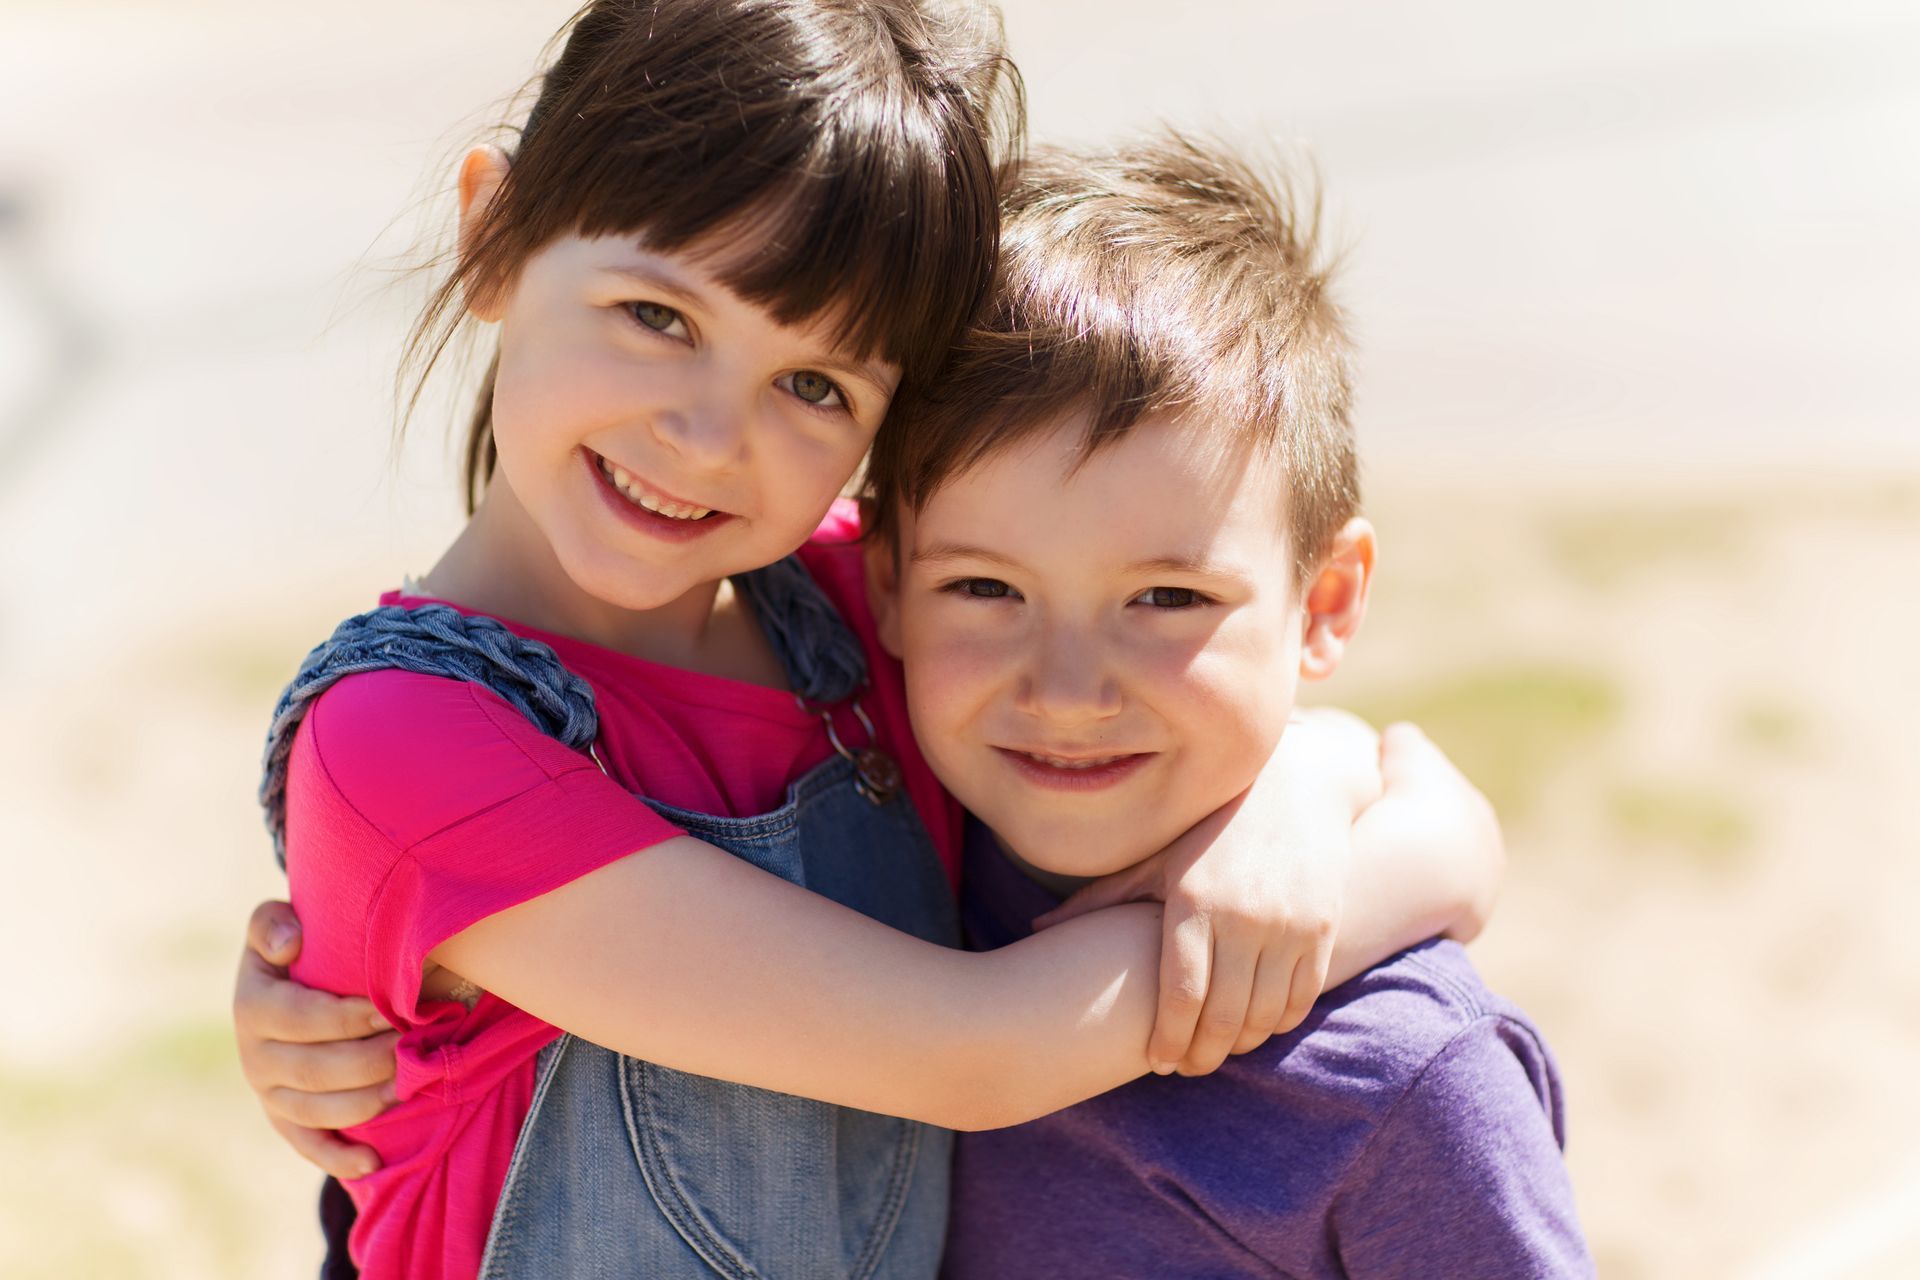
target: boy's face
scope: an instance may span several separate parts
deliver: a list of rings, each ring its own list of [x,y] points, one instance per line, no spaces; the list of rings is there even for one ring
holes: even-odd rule
[[[990,458],[942,487],[919,514],[902,513],[897,579],[888,548],[875,552],[876,601],[888,647],[904,659],[915,737],[945,786],[1026,861],[1044,870],[1072,876],[1098,876],[1138,862],[1250,785],[1275,747],[1292,708],[1301,664],[1303,613],[1294,585],[1279,462],[1250,445],[1224,445],[1170,421],[1148,420],[1074,469],[1085,423],[1075,414],[1028,443]]]

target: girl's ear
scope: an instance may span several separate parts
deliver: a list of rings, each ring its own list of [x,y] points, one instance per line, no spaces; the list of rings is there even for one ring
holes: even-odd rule
[[[478,241],[493,202],[509,169],[509,158],[498,146],[484,145],[472,148],[462,160],[458,174],[459,220],[459,252],[463,261],[469,257]],[[498,286],[469,279],[465,299],[468,311],[483,322],[498,321],[503,307]]]
[[[887,537],[867,537],[864,547],[865,573],[870,607],[876,622],[879,641],[884,650],[898,660],[903,656],[899,610],[899,568],[898,541],[896,535]]]
[[[1373,576],[1377,549],[1375,532],[1367,520],[1355,516],[1336,535],[1328,553],[1319,566],[1305,596],[1300,671],[1304,679],[1323,679],[1333,674],[1363,619]]]

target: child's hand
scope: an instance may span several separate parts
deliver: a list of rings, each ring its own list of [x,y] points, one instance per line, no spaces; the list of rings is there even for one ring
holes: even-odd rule
[[[1300,711],[1253,787],[1187,832],[1166,850],[1121,873],[1096,881],[1035,923],[1043,927],[1110,904],[1146,898],[1166,902],[1158,1011],[1147,1055],[1156,1072],[1211,1073],[1232,1052],[1243,1053],[1302,1022],[1325,983],[1348,876],[1347,858],[1356,813],[1380,793],[1378,739],[1364,723],[1344,712]]]
[[[1506,857],[1500,823],[1489,801],[1416,726],[1405,722],[1389,725],[1380,735],[1380,765],[1385,787],[1382,796],[1361,815],[1354,828],[1355,849],[1374,856],[1405,849],[1405,861],[1437,881],[1432,899],[1439,912],[1427,921],[1433,931],[1465,943],[1478,935],[1490,919],[1504,873]],[[1410,877],[1401,860],[1388,861],[1382,870],[1405,886]]]
[[[233,1013],[243,1074],[256,1093],[271,1124],[300,1155],[330,1175],[343,1180],[365,1176],[381,1167],[375,1151],[343,1140],[330,1130],[363,1123],[391,1106],[397,1034],[365,998],[333,996],[289,980],[286,969],[300,954],[301,927],[289,903],[265,902],[254,909],[235,987]]]

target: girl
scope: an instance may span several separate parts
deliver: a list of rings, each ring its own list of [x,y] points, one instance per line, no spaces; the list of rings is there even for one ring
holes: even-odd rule
[[[1161,913],[1145,903],[1099,912],[988,956],[958,953],[950,889],[958,818],[915,752],[894,673],[877,660],[850,518],[828,511],[892,406],[926,382],[990,279],[996,140],[1017,137],[1018,86],[983,15],[873,0],[600,0],[578,16],[510,157],[483,147],[460,168],[460,251],[416,338],[428,368],[462,313],[500,330],[467,457],[472,520],[428,575],[315,651],[277,721],[267,800],[284,819],[286,865],[307,941],[294,975],[311,986],[362,995],[397,1032],[396,1106],[355,1131],[383,1166],[354,1182],[353,1258],[371,1275],[930,1275],[944,1228],[947,1129],[1012,1123],[1087,1097],[1146,1071]],[[1369,779],[1349,769],[1288,801],[1284,831],[1251,805],[1207,855],[1211,884],[1338,887],[1345,832]],[[1253,911],[1254,924],[1211,944],[1212,964],[1264,976],[1219,1012],[1187,1066],[1278,1024],[1325,979],[1327,962],[1279,912]],[[1331,970],[1345,977],[1447,922],[1470,875],[1411,851],[1361,852],[1405,861],[1401,901],[1355,901]],[[1171,1070],[1202,1010],[1169,1010],[1152,1051]],[[1313,852],[1290,880],[1260,862],[1305,843]]]

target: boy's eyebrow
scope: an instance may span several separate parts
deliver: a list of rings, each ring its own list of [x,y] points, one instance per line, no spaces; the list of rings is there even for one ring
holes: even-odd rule
[[[916,565],[959,560],[981,561],[1012,569],[1021,568],[1019,561],[1000,553],[968,544],[946,542],[915,550],[911,560]]]
[[[1221,577],[1236,576],[1229,570],[1218,567],[1203,558],[1188,556],[1163,556],[1135,562],[1125,567],[1124,572],[1130,575],[1160,572],[1184,573],[1202,576]]]

